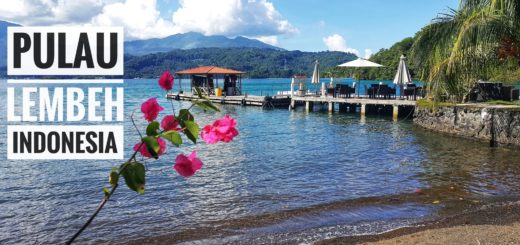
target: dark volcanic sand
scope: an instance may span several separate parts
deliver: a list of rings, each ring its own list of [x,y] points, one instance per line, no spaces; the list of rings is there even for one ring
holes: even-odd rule
[[[478,201],[465,199],[452,207],[447,207],[440,217],[432,221],[428,221],[420,223],[411,227],[400,228],[386,233],[376,235],[356,236],[349,236],[319,241],[315,244],[356,244],[380,241],[398,237],[422,231],[435,229],[432,231],[436,233],[436,229],[459,226],[480,225],[510,225],[520,221],[520,201],[507,200],[495,200],[484,203]],[[232,236],[238,234],[235,232],[245,229],[264,226],[279,223],[283,221],[305,213],[319,213],[328,210],[333,210],[346,207],[352,207],[369,204],[375,204],[392,203],[394,204],[405,203],[412,201],[426,203],[436,199],[434,194],[429,194],[419,195],[412,194],[408,195],[388,196],[383,199],[375,198],[366,198],[335,203],[306,208],[287,211],[228,221],[224,223],[219,222],[208,226],[195,228],[181,232],[164,235],[145,238],[134,241],[125,241],[125,244],[170,244],[194,241],[200,241],[212,237]],[[415,243],[411,240],[403,244]],[[231,243],[242,243],[239,241],[234,241]],[[450,206],[450,204],[446,203],[442,205]],[[277,243],[272,240],[268,243]]]
[[[463,239],[469,236],[475,239],[471,241],[467,241],[467,244],[477,244],[481,242],[485,243],[486,239],[491,240],[492,244],[520,244],[520,236],[518,237],[514,234],[519,234],[520,230],[519,221],[520,223],[520,204],[516,203],[508,203],[504,204],[484,206],[475,210],[466,212],[462,214],[450,216],[433,222],[426,222],[419,226],[403,228],[377,235],[346,237],[332,239],[319,242],[316,244],[355,244],[380,241],[383,243],[394,244],[398,243],[405,244],[425,243],[436,244],[447,242],[457,243],[455,236],[459,236],[459,239]],[[504,232],[509,234],[500,238],[504,240],[496,239],[488,236],[494,233],[499,234]],[[488,230],[487,234],[478,232],[482,229]],[[479,227],[479,225],[492,225],[490,226]],[[442,229],[444,228],[454,228],[452,229]],[[479,235],[482,236],[479,241]],[[447,239],[444,241],[440,240]]]

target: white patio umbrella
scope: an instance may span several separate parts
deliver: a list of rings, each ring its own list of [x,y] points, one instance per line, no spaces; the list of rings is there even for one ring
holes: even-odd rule
[[[397,72],[394,79],[393,83],[399,86],[400,88],[400,97],[403,93],[403,85],[408,83],[412,83],[412,80],[411,75],[406,65],[405,58],[406,60],[406,58],[403,54],[400,58],[400,60]]]
[[[319,63],[317,59],[315,62],[315,64],[312,77],[311,79],[311,83],[314,84],[320,84],[320,80],[319,67]]]
[[[296,85],[294,77],[293,77],[291,81],[290,92],[291,98],[294,94],[294,86]]]
[[[337,65],[340,67],[352,67],[356,68],[371,67],[382,67],[382,65],[372,62],[362,58],[358,58],[358,59],[343,64]],[[359,91],[361,86],[360,81],[361,81],[359,77],[358,78],[357,94],[359,98]]]

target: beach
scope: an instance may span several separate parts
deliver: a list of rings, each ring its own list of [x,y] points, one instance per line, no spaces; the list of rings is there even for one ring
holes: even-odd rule
[[[515,223],[510,225],[466,225],[447,228],[433,229],[415,233],[412,234],[376,242],[364,243],[362,244],[443,244],[520,244],[520,223]]]
[[[368,245],[397,244],[520,244],[520,203],[516,202],[501,203],[503,204],[484,206],[464,213],[451,216],[437,221],[424,223],[413,227],[402,228],[386,233],[374,235],[351,237],[345,237],[321,241],[316,244],[361,244]]]

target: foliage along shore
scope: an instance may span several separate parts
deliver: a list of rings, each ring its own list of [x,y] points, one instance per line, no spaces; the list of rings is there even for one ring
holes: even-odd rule
[[[202,66],[212,65],[234,69],[246,72],[244,77],[253,78],[288,78],[294,75],[305,75],[311,77],[315,60],[318,60],[322,71],[330,70],[337,65],[353,60],[357,58],[354,54],[334,51],[310,52],[277,50],[271,49],[249,48],[198,48],[184,50],[178,49],[167,52],[156,53],[140,56],[125,55],[124,67],[125,71],[123,78],[129,79],[134,78],[158,78],[164,70],[177,71]],[[7,78],[6,67],[0,67],[0,78]],[[322,73],[322,77],[327,77],[331,74]],[[58,78],[58,76],[45,76],[48,78]],[[78,76],[75,78],[82,78],[85,76]],[[15,78],[23,78],[19,76]]]
[[[174,71],[207,65],[211,65],[230,68],[246,72],[246,77],[253,78],[286,78],[301,74],[311,76],[315,60],[319,61],[322,71],[328,70],[340,64],[356,59],[355,55],[349,53],[328,51],[320,52],[287,51],[281,50],[250,48],[198,48],[200,49],[178,50],[173,50],[169,52],[151,54],[142,56],[125,56],[125,78],[154,78],[161,74],[162,70],[170,70]],[[328,75],[322,72],[322,78]]]

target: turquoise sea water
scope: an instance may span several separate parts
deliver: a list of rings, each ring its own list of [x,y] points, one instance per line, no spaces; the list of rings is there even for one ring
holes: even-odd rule
[[[487,144],[447,136],[426,131],[415,126],[408,120],[396,122],[386,117],[361,117],[357,114],[274,110],[264,110],[252,107],[222,106],[222,112],[213,114],[195,110],[198,121],[202,126],[228,114],[236,118],[240,135],[230,144],[189,144],[181,148],[169,147],[166,155],[159,161],[146,160],[148,169],[145,195],[137,195],[123,185],[78,241],[85,243],[122,243],[138,239],[165,236],[195,244],[216,244],[240,241],[247,243],[305,243],[341,236],[377,233],[413,224],[422,220],[436,218],[451,212],[457,212],[478,201],[484,203],[495,198],[508,198],[520,195],[520,152],[502,148],[489,148]],[[111,167],[121,164],[117,161],[6,161],[6,141],[0,141],[0,244],[53,244],[63,242],[81,226],[98,204]],[[154,80],[125,80],[125,109],[127,117],[149,97],[157,97],[165,109],[170,107]],[[205,166],[193,178],[185,179],[172,170],[171,166],[178,152],[187,154],[196,149]],[[288,79],[244,80],[243,88],[252,95],[290,89]],[[139,139],[129,121],[125,120],[126,157]],[[0,137],[6,138],[6,104],[0,106]],[[6,82],[1,81],[0,100],[6,101]],[[188,107],[190,102],[175,102],[175,108]],[[147,125],[142,118],[136,121],[140,129]],[[421,188],[426,195],[415,194],[417,188]],[[433,204],[438,199],[441,204]]]

